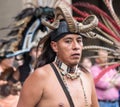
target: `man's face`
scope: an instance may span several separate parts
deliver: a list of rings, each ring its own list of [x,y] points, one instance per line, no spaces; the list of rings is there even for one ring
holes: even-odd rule
[[[98,63],[104,63],[108,62],[108,55],[107,51],[100,50],[98,54],[99,58],[98,59]]]
[[[70,66],[73,66],[79,63],[81,56],[83,46],[82,37],[80,35],[74,34],[67,34],[66,36],[62,38],[57,42],[53,42],[50,44],[54,44],[52,46],[54,51],[55,51],[59,59],[65,63],[66,64]]]

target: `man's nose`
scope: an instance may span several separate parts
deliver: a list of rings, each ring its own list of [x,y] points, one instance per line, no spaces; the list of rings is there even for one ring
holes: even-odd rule
[[[80,44],[77,42],[73,42],[73,49],[80,49]]]

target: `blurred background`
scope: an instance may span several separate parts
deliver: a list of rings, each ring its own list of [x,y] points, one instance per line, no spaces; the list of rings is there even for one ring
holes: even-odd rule
[[[17,13],[19,13],[21,11],[22,7],[22,1],[20,0],[0,0],[0,28],[2,28],[7,26],[13,21],[13,17],[17,15]],[[10,31],[8,30],[1,30],[0,33],[0,39],[3,35],[4,36]]]

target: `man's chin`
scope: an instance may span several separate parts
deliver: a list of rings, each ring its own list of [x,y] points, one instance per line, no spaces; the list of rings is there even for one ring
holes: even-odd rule
[[[79,64],[79,60],[77,60],[70,63],[72,64],[70,65],[75,66]]]

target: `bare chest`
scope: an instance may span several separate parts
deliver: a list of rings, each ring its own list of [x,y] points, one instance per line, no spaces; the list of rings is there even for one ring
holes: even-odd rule
[[[58,81],[57,78],[51,78],[46,84],[45,90],[44,90],[42,98],[39,104],[38,103],[38,107],[70,107],[68,100],[62,88],[62,87]],[[89,81],[87,80],[89,79],[82,78],[82,82],[85,84],[82,84],[80,78],[73,80],[65,79],[67,80],[63,81],[74,103],[75,107],[85,107],[86,102],[88,104],[86,105],[91,105],[91,86]]]

